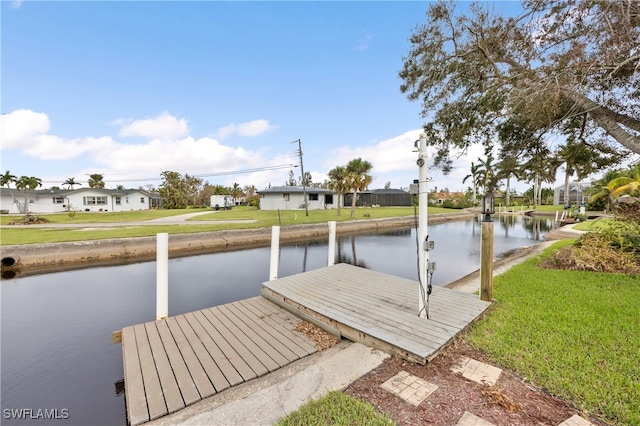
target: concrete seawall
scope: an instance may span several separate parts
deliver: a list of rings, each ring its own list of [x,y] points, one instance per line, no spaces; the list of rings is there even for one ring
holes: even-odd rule
[[[156,255],[156,236],[151,237],[125,238],[74,242],[1,246],[2,270],[3,276],[27,275],[100,266],[123,264],[154,260]],[[267,246],[271,243],[271,228],[257,228],[236,230],[182,234],[170,234],[169,239],[169,257],[175,257],[220,252]],[[416,221],[413,216],[404,217],[336,222],[337,235],[416,226]],[[294,225],[281,228],[280,241],[286,242],[322,240],[328,238],[328,227],[326,223],[309,225]],[[470,220],[476,215],[466,212],[452,214],[434,214],[429,216],[429,224],[446,222],[452,220]]]

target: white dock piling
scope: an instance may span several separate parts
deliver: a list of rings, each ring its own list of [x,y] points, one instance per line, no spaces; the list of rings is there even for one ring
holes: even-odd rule
[[[331,266],[335,264],[335,256],[336,234],[336,221],[328,221],[329,231],[328,254],[328,266]]]
[[[279,246],[280,226],[272,226],[271,247],[270,265],[269,280],[274,280],[278,278],[279,251]]]
[[[157,253],[156,260],[157,266],[156,289],[156,320],[164,319],[168,317],[168,233],[159,233],[157,236]]]

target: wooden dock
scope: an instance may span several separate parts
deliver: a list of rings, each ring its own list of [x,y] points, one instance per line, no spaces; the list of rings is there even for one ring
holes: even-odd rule
[[[424,364],[434,357],[453,337],[481,315],[491,305],[475,296],[435,286],[430,301],[431,319],[418,318],[418,282],[343,264],[339,264],[263,283],[262,296],[124,328],[122,332],[122,345],[126,404],[128,424],[137,425],[171,413],[231,387],[266,374],[317,351],[315,344],[293,328],[300,318],[310,321],[336,335]]]
[[[332,333],[423,364],[431,360],[456,335],[476,319],[490,306],[489,302],[481,301],[477,295],[472,295],[440,287],[434,287],[430,299],[430,319],[418,318],[418,282],[364,269],[346,264],[339,264],[263,283],[262,296]]]
[[[169,414],[230,387],[269,373],[316,351],[315,343],[293,329],[299,319],[261,297],[257,297],[216,307],[124,328],[122,332],[122,348],[127,416],[129,424],[136,425]]]

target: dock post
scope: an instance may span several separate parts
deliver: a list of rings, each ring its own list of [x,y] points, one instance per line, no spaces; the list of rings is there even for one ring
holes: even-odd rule
[[[157,236],[157,252],[156,259],[157,267],[156,290],[156,320],[164,319],[168,317],[168,233],[159,233]]]
[[[280,226],[272,226],[271,247],[270,265],[269,280],[274,280],[278,278],[279,251],[279,246]]]
[[[429,293],[427,267],[429,263],[429,252],[427,248],[428,230],[428,189],[427,185],[428,181],[427,148],[427,138],[425,134],[420,134],[419,140],[415,143],[419,153],[417,163],[419,170],[418,194],[419,210],[418,237],[419,248],[418,249],[419,284],[418,303],[418,316],[421,318],[429,318],[429,307],[427,302]]]
[[[493,276],[493,253],[494,221],[482,221],[481,240],[481,260],[480,275],[481,279],[480,300],[491,302],[493,298],[492,294]]]
[[[329,231],[328,254],[328,266],[331,266],[335,264],[335,256],[336,234],[336,221],[328,221]]]

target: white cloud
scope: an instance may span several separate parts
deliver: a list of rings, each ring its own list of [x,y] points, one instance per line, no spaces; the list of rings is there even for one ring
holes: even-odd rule
[[[329,169],[341,164],[346,164],[349,160],[359,157],[372,163],[373,167],[372,172],[373,181],[370,188],[382,188],[389,180],[394,188],[407,187],[413,180],[418,178],[418,168],[416,164],[418,153],[413,151],[414,143],[419,137],[422,129],[415,129],[395,137],[363,146],[357,147],[344,146],[330,151],[325,164]],[[453,153],[453,169],[449,175],[444,175],[440,170],[430,167],[429,172],[430,181],[429,186],[441,189],[446,187],[453,191],[462,190],[468,184],[462,184],[462,180],[470,171],[470,163],[483,156],[484,148],[479,145],[470,148],[466,155],[457,157],[456,153]],[[430,148],[428,158],[432,159],[435,153],[434,149]],[[342,159],[337,164],[335,159]],[[427,164],[431,164],[430,159]]]
[[[102,173],[108,186],[114,186],[121,183],[134,187],[150,182],[159,185],[160,173],[167,170],[193,175],[203,175],[288,165],[291,161],[290,155],[284,154],[280,156],[274,154],[265,146],[252,151],[242,147],[225,145],[210,136],[197,139],[183,133],[188,131],[185,120],[179,120],[165,113],[154,119],[144,120],[119,119],[110,124],[123,126],[121,132],[126,135],[155,136],[142,143],[134,143],[114,140],[111,136],[93,137],[83,137],[70,139],[49,133],[51,125],[47,114],[26,110],[17,110],[1,116],[2,152],[13,151],[25,159],[24,164],[15,163],[12,167],[21,169],[21,173],[37,175],[46,182],[57,185],[69,176],[82,176],[87,173]],[[226,185],[239,181],[241,185],[252,184],[259,188],[266,187],[271,180],[280,183],[286,179],[277,177],[282,173],[283,169],[257,173],[248,173],[203,177],[205,181]],[[264,119],[238,125],[234,131],[243,135],[254,135],[274,127]],[[47,176],[44,169],[27,170],[38,162],[32,160],[56,160],[47,164],[47,169],[53,172]]]
[[[37,143],[37,138],[49,131],[50,125],[49,117],[43,113],[38,113],[30,110],[20,109],[0,116],[0,130],[2,137],[2,149],[25,149]]]
[[[137,120],[125,125],[120,129],[119,136],[138,136],[148,138],[158,138],[168,140],[178,138],[187,135],[189,131],[186,119],[179,119],[165,112],[154,118]],[[124,124],[123,119],[119,119],[112,122],[115,124]]]
[[[260,135],[277,128],[277,126],[271,125],[267,119],[259,119],[251,121],[235,124],[232,123],[219,129],[216,134],[217,138],[224,139],[233,134],[237,134],[241,136],[252,137]]]

